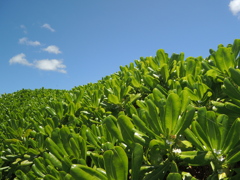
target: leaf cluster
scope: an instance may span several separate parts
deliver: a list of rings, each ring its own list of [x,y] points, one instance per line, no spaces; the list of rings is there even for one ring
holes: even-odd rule
[[[28,90],[24,89],[11,94],[2,94],[0,98],[0,179],[20,179],[29,180],[34,179],[55,180],[94,179],[125,180],[192,179],[240,179],[240,173],[240,117],[240,67],[240,39],[236,39],[233,43],[226,46],[220,45],[216,51],[211,49],[209,57],[205,58],[199,57],[189,57],[185,59],[183,53],[173,54],[169,57],[162,49],[158,50],[155,57],[143,57],[126,66],[120,66],[120,71],[103,78],[96,83],[92,83],[67,90],[44,89]]]

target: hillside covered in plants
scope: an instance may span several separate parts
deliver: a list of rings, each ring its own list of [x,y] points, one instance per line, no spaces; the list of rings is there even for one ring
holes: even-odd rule
[[[91,83],[68,90],[40,89],[32,90],[24,89],[11,94],[1,94],[0,102],[0,179],[29,180],[149,180],[167,180],[222,179],[240,180],[240,55],[240,38],[226,46],[221,45],[215,50],[211,49],[209,58],[191,57],[185,58],[183,53],[168,55],[163,49],[158,50],[155,57],[141,58],[126,66],[121,66],[120,71],[103,78],[96,83]]]

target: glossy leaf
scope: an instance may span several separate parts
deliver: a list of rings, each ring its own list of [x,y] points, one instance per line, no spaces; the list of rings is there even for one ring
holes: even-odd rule
[[[227,73],[229,68],[232,67],[234,67],[234,56],[232,52],[232,49],[231,48],[221,47],[214,53],[213,57],[217,67],[224,73]]]
[[[178,118],[180,113],[181,105],[179,97],[177,94],[176,94],[173,93],[168,96],[166,104],[165,117],[164,121],[165,127],[165,133],[170,133],[168,134],[169,136],[174,127],[177,123]]]
[[[119,141],[123,141],[123,138],[119,128],[118,129],[116,122],[117,124],[117,119],[113,116],[109,116],[104,119],[104,124],[105,122],[106,126],[113,136],[117,138]]]
[[[137,115],[133,114],[132,119],[134,123],[141,131],[150,135],[154,137],[158,135],[156,134],[152,131],[152,130],[147,127],[144,121],[140,119]]]
[[[173,134],[176,135],[180,134],[181,133],[187,128],[188,128],[192,121],[194,116],[195,110],[196,109],[192,106],[190,105],[186,108],[186,112],[180,117],[179,118],[173,129]]]
[[[165,179],[163,178],[167,175],[166,174],[170,167],[170,162],[168,161],[166,162],[162,165],[156,169],[149,173],[145,176],[144,180],[152,180]]]
[[[84,165],[77,164],[73,164],[70,170],[70,175],[75,179],[90,180],[90,179],[95,180],[107,180],[107,177],[105,176],[101,173],[96,170],[93,169]]]
[[[123,137],[124,141],[127,145],[132,146],[134,142],[134,127],[129,117],[128,117],[124,115],[120,115],[118,119],[118,123],[121,129],[121,133]]]
[[[114,149],[106,151],[103,155],[105,168],[107,174],[108,180],[127,180],[128,172],[128,160],[127,156],[125,152],[121,147],[117,146]]]
[[[229,68],[229,73],[230,71],[231,78],[234,82],[235,83],[239,86],[240,86],[240,81],[239,83],[240,75],[240,70],[239,69],[231,68],[233,67]]]
[[[120,100],[119,99],[116,95],[112,94],[109,94],[108,97],[109,102],[115,104],[120,104]]]
[[[240,39],[235,39],[232,47],[232,51],[234,55],[235,60],[238,56],[240,51]]]
[[[136,143],[133,150],[132,157],[132,163],[131,168],[132,166],[131,176],[131,180],[139,180],[140,173],[140,169],[142,165],[143,161],[143,152],[144,154],[143,146],[137,143]]]
[[[163,130],[160,123],[160,117],[159,117],[157,108],[153,101],[152,101],[149,99],[147,99],[146,102],[148,108],[147,115],[151,116],[149,118],[149,123],[151,126],[153,130],[154,128],[156,133],[157,131],[159,135],[162,131],[163,133]]]
[[[224,82],[224,86],[223,84],[222,89],[229,97],[240,100],[240,91],[228,80],[230,79],[225,79]]]
[[[214,158],[213,154],[209,151],[184,151],[186,152],[181,152],[179,156],[180,159],[190,164],[190,165],[197,166],[201,166],[209,164]]]
[[[182,178],[181,174],[177,173],[169,173],[167,177],[167,180],[182,180]]]
[[[240,129],[240,118],[239,118],[235,120],[228,133],[224,143],[223,146],[223,153],[226,154],[231,150],[233,149],[235,145],[239,142],[240,135],[238,130]]]

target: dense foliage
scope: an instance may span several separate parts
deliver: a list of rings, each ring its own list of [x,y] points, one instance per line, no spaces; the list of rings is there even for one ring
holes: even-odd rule
[[[240,38],[227,46],[219,45],[217,51],[210,49],[210,56],[205,59],[201,57],[184,59],[184,53],[174,54],[170,57],[161,48],[154,57],[141,58],[128,66],[120,67],[120,71],[104,78],[96,83],[83,86],[75,87],[71,91],[63,90],[42,89],[30,90],[24,89],[11,94],[2,94],[0,98],[0,179],[30,180],[34,179],[55,180],[94,180],[125,180],[129,179],[134,180],[183,179],[187,180],[202,179],[240,179],[240,68]]]

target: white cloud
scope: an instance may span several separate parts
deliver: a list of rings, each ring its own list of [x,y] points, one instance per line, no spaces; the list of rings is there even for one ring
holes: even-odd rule
[[[32,64],[27,61],[25,57],[26,57],[25,54],[21,53],[22,54],[19,54],[11,58],[9,61],[10,64],[18,64],[16,63],[29,66],[32,66]]]
[[[57,54],[61,53],[61,52],[57,46],[53,45],[49,46],[48,47],[43,49],[43,50],[48,52],[51,53]]]
[[[20,28],[25,29],[26,29],[25,25],[20,25]]]
[[[229,4],[230,11],[234,14],[232,15],[237,15],[240,11],[240,0],[232,0]]]
[[[45,28],[51,31],[51,32],[55,32],[55,28],[54,30],[49,24],[45,24],[40,27]]]
[[[38,46],[42,44],[38,41],[31,41],[27,39],[29,38],[24,37],[20,39],[19,38],[19,43],[22,44],[33,46]]]
[[[61,60],[54,59],[48,60],[50,59],[37,60],[32,63],[29,63],[26,58],[25,54],[21,53],[13,57],[9,60],[10,65],[15,64],[20,64],[37,68],[38,69],[48,71],[56,71],[62,73],[67,73],[67,71],[65,69],[66,67]]]
[[[65,70],[66,66],[66,65],[63,64],[61,60],[54,59],[48,60],[50,59],[45,59],[41,60],[38,60],[34,62],[34,66],[39,69],[49,71],[57,71],[62,73],[66,73],[67,71]]]
[[[27,29],[25,25],[20,25],[20,28],[24,30],[23,31],[26,35],[27,33]]]

